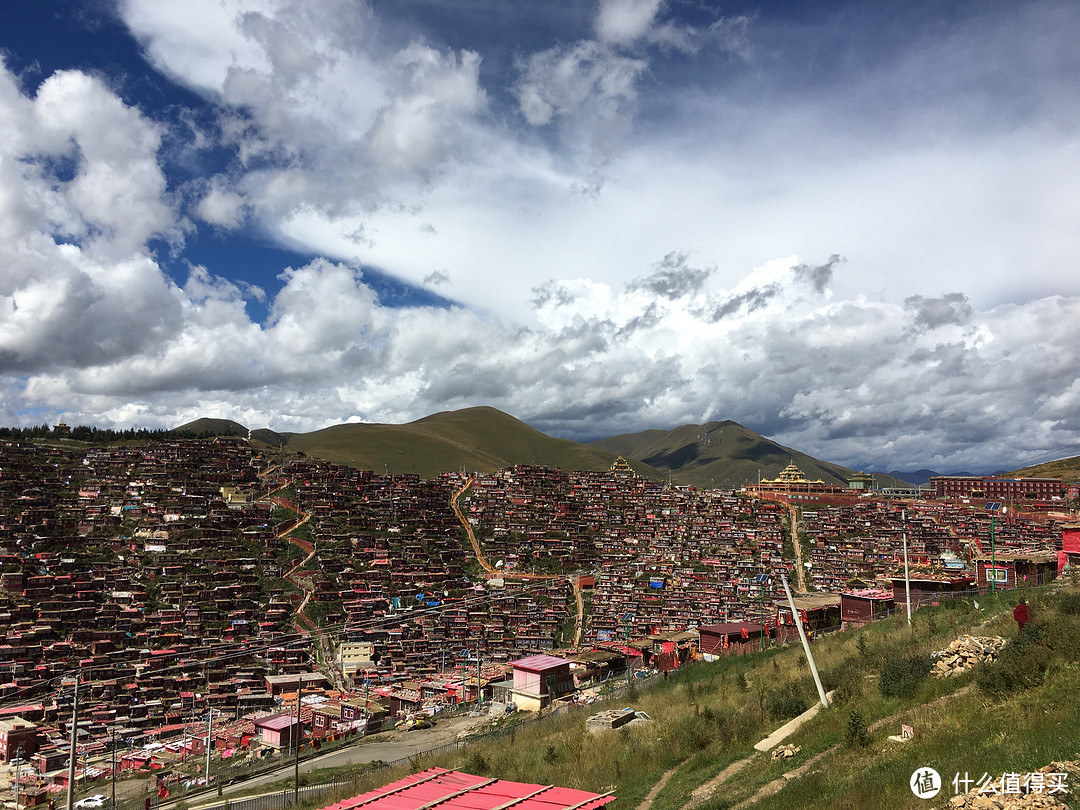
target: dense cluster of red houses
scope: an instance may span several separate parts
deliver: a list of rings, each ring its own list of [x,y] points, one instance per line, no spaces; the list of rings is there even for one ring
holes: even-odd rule
[[[797,580],[787,505],[734,493],[674,487],[635,476],[623,467],[607,472],[566,472],[528,465],[475,476],[459,503],[494,572],[482,571],[449,500],[471,478],[460,472],[425,481],[411,475],[380,475],[302,457],[278,464],[237,439],[168,441],[128,449],[0,444],[0,669],[0,758],[35,756],[40,773],[60,772],[70,730],[73,673],[79,673],[82,711],[75,729],[84,766],[121,740],[123,767],[148,767],[202,753],[210,714],[213,745],[220,753],[289,745],[299,729],[318,739],[360,732],[386,719],[483,698],[532,707],[569,694],[591,681],[644,668],[671,669],[693,657],[756,650],[766,638],[789,639],[795,627],[778,574]],[[813,592],[798,595],[796,609],[813,633],[869,620],[902,602],[898,565],[907,546],[915,605],[979,588],[1032,586],[1058,574],[1080,550],[1080,532],[1056,518],[1012,512],[1007,517],[953,501],[895,502],[855,497],[802,505],[797,526],[803,578]],[[588,607],[578,628],[571,576],[582,575]]]

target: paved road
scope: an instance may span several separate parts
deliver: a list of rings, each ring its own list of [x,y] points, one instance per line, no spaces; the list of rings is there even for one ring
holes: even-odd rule
[[[302,774],[315,770],[381,761],[390,762],[442,747],[456,741],[461,732],[486,724],[487,717],[470,717],[466,715],[438,721],[433,728],[404,732],[396,731],[379,734],[355,744],[300,762],[299,769]],[[258,793],[261,787],[293,776],[295,767],[291,762],[271,772],[239,783],[222,787],[222,797],[233,797]],[[219,799],[215,793],[187,799],[188,803],[195,806],[218,803]],[[174,802],[162,802],[161,808],[173,807]]]

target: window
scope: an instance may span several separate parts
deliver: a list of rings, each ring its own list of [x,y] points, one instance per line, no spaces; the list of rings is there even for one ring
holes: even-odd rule
[[[1008,569],[1002,568],[986,568],[986,578],[988,582],[1001,583],[1008,583]]]

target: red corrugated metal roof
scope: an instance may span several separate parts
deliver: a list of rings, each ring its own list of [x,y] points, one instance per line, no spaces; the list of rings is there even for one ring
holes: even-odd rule
[[[285,715],[263,720],[256,720],[254,724],[256,727],[269,729],[273,731],[280,731],[291,727],[297,722],[295,716]]]
[[[509,663],[512,667],[520,669],[526,669],[530,671],[541,671],[571,664],[568,660],[544,654],[538,654],[511,662]]]
[[[413,810],[437,804],[440,810],[493,810],[498,807],[513,810],[594,810],[614,800],[616,796],[560,787],[530,784],[487,778],[439,768],[431,768],[375,790],[331,805],[323,810]]]

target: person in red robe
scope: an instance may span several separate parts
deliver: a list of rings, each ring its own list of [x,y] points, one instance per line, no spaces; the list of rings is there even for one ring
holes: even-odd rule
[[[1013,611],[1013,616],[1018,625],[1018,632],[1022,633],[1026,624],[1030,621],[1029,609],[1024,598],[1021,598],[1018,604]]]

